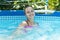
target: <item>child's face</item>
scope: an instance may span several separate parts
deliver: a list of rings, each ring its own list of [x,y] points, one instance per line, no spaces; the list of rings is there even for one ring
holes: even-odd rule
[[[32,7],[27,7],[25,10],[26,15],[28,19],[33,19],[35,15],[34,11]]]

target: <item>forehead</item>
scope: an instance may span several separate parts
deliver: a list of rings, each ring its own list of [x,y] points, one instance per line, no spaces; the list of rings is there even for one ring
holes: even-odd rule
[[[28,10],[26,11],[30,10],[34,10],[33,9],[32,7],[28,7],[24,10]]]

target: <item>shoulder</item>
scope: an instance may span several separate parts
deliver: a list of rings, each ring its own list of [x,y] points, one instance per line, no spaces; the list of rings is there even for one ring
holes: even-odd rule
[[[27,25],[26,21],[24,21],[18,26],[21,27],[19,26],[23,27]]]

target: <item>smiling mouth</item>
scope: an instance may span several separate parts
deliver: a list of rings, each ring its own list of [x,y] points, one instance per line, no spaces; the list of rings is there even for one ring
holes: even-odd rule
[[[29,15],[32,16],[34,16],[34,14]]]

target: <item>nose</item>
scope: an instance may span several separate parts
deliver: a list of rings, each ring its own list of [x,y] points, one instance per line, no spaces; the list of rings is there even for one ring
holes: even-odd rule
[[[34,13],[31,13],[30,16],[34,16]]]

